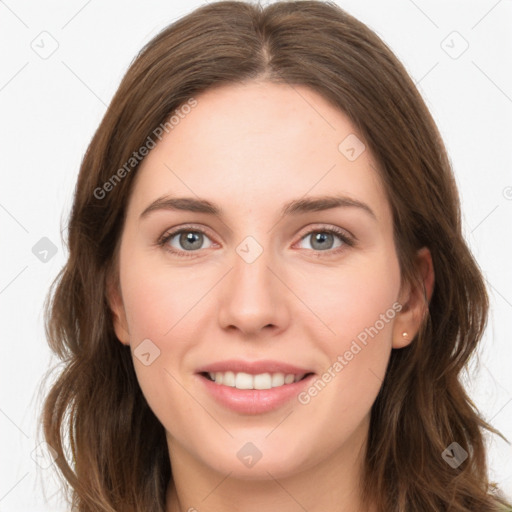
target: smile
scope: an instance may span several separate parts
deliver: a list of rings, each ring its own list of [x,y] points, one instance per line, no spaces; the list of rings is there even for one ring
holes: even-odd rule
[[[253,374],[242,372],[225,371],[227,372],[203,372],[204,376],[217,384],[231,387],[242,390],[266,390],[283,386],[298,382],[310,374],[303,373],[299,374],[290,373],[286,374],[281,372]]]
[[[296,403],[295,397],[314,381],[316,374],[305,366],[297,366],[279,361],[259,361],[227,360],[214,363],[198,368],[196,374],[200,388],[210,398],[221,407],[242,415],[254,415],[267,413],[279,409],[287,404]]]

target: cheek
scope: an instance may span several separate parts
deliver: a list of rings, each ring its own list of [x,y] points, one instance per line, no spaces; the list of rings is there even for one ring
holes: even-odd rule
[[[124,275],[121,267],[121,278],[123,285],[123,296],[134,363],[134,367],[140,387],[151,409],[163,425],[185,424],[193,408],[193,402],[184,390],[190,384],[183,377],[182,367],[187,363],[187,354],[200,340],[197,323],[197,315],[203,313],[204,303],[200,300],[214,284],[209,282],[208,276],[190,277],[190,271],[186,269],[155,268],[133,254],[124,261]],[[151,361],[147,366],[137,355],[141,352],[137,348],[144,340],[150,340],[149,349]]]
[[[362,417],[372,405],[382,383],[391,351],[394,320],[401,307],[397,301],[400,285],[400,271],[397,259],[382,251],[381,256],[374,255],[369,259],[350,266],[340,266],[339,271],[333,272],[331,268],[324,276],[315,276],[315,288],[311,287],[313,279],[309,280],[299,292],[329,329],[322,329],[322,336],[319,335],[317,320],[305,326],[307,332],[306,337],[313,340],[325,357],[325,368],[316,387],[304,397],[304,403],[314,400],[313,410],[336,402],[338,414],[356,419]],[[325,400],[315,400],[317,395],[322,395]],[[322,290],[322,293],[312,293],[311,290]],[[332,414],[326,409],[325,414]]]
[[[370,329],[375,339],[378,335],[380,339],[389,338],[396,313],[397,302],[400,286],[400,271],[397,259],[383,253],[364,258],[349,265],[340,265],[339,269],[331,268],[306,278],[297,294],[305,298],[305,301],[318,316],[330,329],[324,337],[326,353],[347,349],[347,343],[358,337],[362,342]],[[378,330],[376,335],[374,328]]]
[[[183,392],[182,386],[187,387],[190,383],[190,356],[204,340],[205,323],[210,321],[214,312],[211,305],[216,303],[213,294],[215,285],[225,272],[225,269],[213,268],[204,268],[200,271],[191,266],[173,267],[161,259],[157,262],[153,261],[140,251],[126,251],[121,261],[120,274],[124,305],[135,369],[140,386],[151,408],[164,424],[166,412],[164,405],[170,403],[186,416],[187,412],[190,407],[190,397]],[[146,339],[152,343],[145,342],[150,349],[152,362],[147,366],[138,358],[139,346]]]
[[[178,331],[192,321],[197,313],[197,305],[213,286],[218,276],[204,272],[200,275],[189,267],[181,267],[171,268],[164,265],[156,266],[151,264],[151,259],[135,253],[124,259],[124,265],[121,269],[121,277],[123,296],[131,342],[135,345],[145,338],[160,340],[173,338],[173,333]]]

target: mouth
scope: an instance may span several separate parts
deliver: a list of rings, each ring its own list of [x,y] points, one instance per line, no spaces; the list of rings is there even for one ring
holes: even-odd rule
[[[204,378],[218,385],[222,385],[241,390],[267,390],[287,386],[301,381],[314,374],[312,372],[296,374],[292,373],[273,372],[273,373],[268,372],[256,374],[252,374],[244,372],[223,371],[213,372],[205,372],[198,373]]]
[[[203,371],[196,373],[197,377],[202,384],[202,389],[221,406],[242,415],[258,415],[272,412],[293,402],[304,388],[311,384],[315,377],[315,373],[311,372],[303,373],[286,373],[274,371],[270,372],[254,373],[227,371]]]
[[[262,414],[273,411],[290,404],[306,386],[311,385],[316,375],[311,369],[310,363],[295,365],[281,360],[264,360],[250,361],[242,359],[231,359],[216,362],[197,368],[195,373],[201,385],[201,389],[221,406],[240,414]]]

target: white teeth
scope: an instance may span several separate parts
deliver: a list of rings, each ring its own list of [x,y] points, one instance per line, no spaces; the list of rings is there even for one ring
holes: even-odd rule
[[[220,372],[218,372],[215,374],[223,377],[219,377],[222,379],[222,383],[227,386],[234,387],[235,385],[235,376],[234,372],[229,371],[224,373]],[[215,380],[216,380],[217,383],[217,377]]]
[[[266,373],[262,374],[258,374],[253,377],[254,387],[254,389],[270,389],[272,386],[272,381],[271,374],[269,373]]]
[[[236,374],[235,381],[235,387],[238,389],[254,389],[254,380],[252,376],[252,375],[246,373],[240,372]]]
[[[286,384],[290,384],[294,382],[295,376],[292,374],[288,374],[285,376],[284,383]]]
[[[209,372],[208,375],[217,384],[221,384],[239,389],[252,389],[263,390],[281,386],[297,382],[303,378],[306,374],[301,374],[297,375],[293,374],[275,373],[265,373],[254,375],[243,372],[235,373],[231,371],[225,372]]]
[[[284,374],[280,373],[276,373],[272,375],[272,379],[271,383],[272,387],[276,387],[284,385],[285,379],[285,378]]]

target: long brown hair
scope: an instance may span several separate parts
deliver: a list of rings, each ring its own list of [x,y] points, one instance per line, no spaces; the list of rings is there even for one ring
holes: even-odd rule
[[[47,339],[53,351],[64,361],[64,367],[46,396],[41,420],[46,440],[57,453],[56,464],[71,491],[72,506],[79,511],[165,511],[165,490],[172,476],[164,429],[150,409],[138,385],[129,348],[116,340],[107,298],[107,283],[117,275],[117,251],[137,165],[125,166],[132,156],[179,107],[212,86],[256,79],[311,88],[348,115],[376,159],[393,212],[395,244],[404,281],[416,280],[414,254],[422,246],[431,250],[437,283],[421,331],[407,348],[393,350],[382,388],[373,406],[361,493],[363,499],[383,512],[497,511],[508,502],[488,482],[483,429],[500,434],[482,419],[458,377],[481,339],[487,320],[488,300],[482,276],[463,238],[458,194],[446,151],[434,121],[404,67],[375,33],[332,2],[308,1],[277,2],[266,7],[243,2],[223,1],[201,7],[168,26],[144,47],[129,68],[87,150],[80,169],[68,230],[69,259],[52,285],[45,306]],[[455,441],[470,455],[455,469],[440,454]]]

